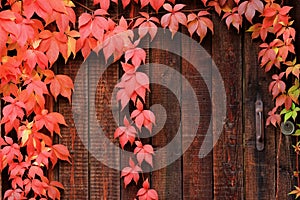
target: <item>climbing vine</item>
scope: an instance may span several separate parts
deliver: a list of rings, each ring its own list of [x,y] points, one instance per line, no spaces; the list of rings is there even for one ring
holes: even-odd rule
[[[71,94],[74,86],[71,78],[63,74],[56,74],[53,66],[57,61],[60,55],[64,60],[73,59],[79,52],[86,60],[92,50],[97,53],[102,52],[107,61],[112,55],[115,61],[120,61],[124,72],[121,80],[117,85],[118,90],[117,97],[121,104],[123,110],[131,101],[134,108],[129,116],[125,116],[122,124],[115,131],[114,138],[118,140],[123,150],[126,144],[133,147],[135,157],[128,159],[128,166],[122,169],[121,176],[124,181],[125,188],[132,181],[137,184],[141,178],[143,183],[135,197],[140,200],[157,199],[159,195],[156,190],[151,188],[149,181],[142,176],[142,162],[152,168],[154,152],[152,146],[140,140],[139,136],[142,126],[146,128],[150,135],[155,124],[155,114],[146,108],[147,103],[146,94],[150,91],[149,84],[149,77],[139,69],[146,59],[146,51],[138,47],[139,42],[148,34],[151,40],[155,38],[158,26],[169,29],[173,37],[180,28],[186,28],[191,36],[197,35],[200,43],[210,30],[213,34],[214,28],[210,17],[213,10],[225,21],[228,28],[233,27],[239,32],[245,19],[250,25],[248,29],[254,39],[258,38],[262,41],[258,58],[261,66],[265,71],[274,73],[269,88],[275,102],[275,106],[268,114],[266,125],[280,126],[281,122],[291,120],[296,123],[297,115],[300,109],[298,100],[300,92],[299,83],[300,64],[297,63],[294,46],[296,31],[292,26],[294,22],[289,15],[291,8],[273,0],[205,0],[199,1],[199,9],[193,10],[185,10],[185,4],[176,3],[175,0],[94,0],[95,7],[99,9],[92,10],[79,2],[68,0],[2,0],[0,7],[0,50],[1,55],[0,66],[0,91],[4,103],[1,122],[4,128],[3,135],[0,139],[0,170],[7,169],[10,187],[4,194],[4,199],[60,199],[60,193],[63,188],[62,184],[47,177],[47,171],[55,166],[58,160],[70,161],[70,155],[66,146],[52,142],[55,134],[61,137],[60,130],[60,125],[68,126],[60,113],[53,111],[51,107],[47,107],[47,101],[57,101],[58,95],[71,100]],[[130,4],[134,4],[140,9],[138,14],[130,13],[130,20],[123,16],[114,18],[109,15],[109,8],[118,4],[122,4],[123,9],[128,9]],[[82,7],[87,11],[77,17],[74,11],[75,5]],[[298,170],[295,174],[298,180],[298,185],[290,194],[300,195]],[[293,145],[298,157],[300,142]],[[298,125],[294,135],[300,136],[300,125]],[[134,35],[133,28],[138,29],[138,35]]]

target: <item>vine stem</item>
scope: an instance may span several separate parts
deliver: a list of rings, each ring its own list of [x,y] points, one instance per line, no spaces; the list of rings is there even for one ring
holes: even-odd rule
[[[94,12],[94,10],[77,1],[71,1],[83,8],[91,12]]]
[[[199,8],[197,9],[190,9],[182,10],[180,11],[185,13],[192,12],[204,11],[211,10],[211,8],[207,8],[203,9],[204,8]],[[73,2],[79,6],[85,9],[90,12],[94,12],[94,10],[77,1],[73,0],[72,2]],[[163,11],[159,12],[151,12],[147,13],[150,15],[159,14],[164,14],[167,12],[162,12]],[[133,20],[141,17],[139,16],[135,16],[137,17],[124,18],[127,20]],[[119,14],[118,16],[112,17],[112,19],[118,19],[120,18]]]

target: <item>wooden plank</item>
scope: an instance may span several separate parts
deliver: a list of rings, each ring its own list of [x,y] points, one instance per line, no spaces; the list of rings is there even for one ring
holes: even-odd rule
[[[295,144],[295,137],[288,137],[281,134],[279,130],[276,131],[277,150],[276,163],[277,161],[276,167],[277,165],[276,174],[277,172],[276,178],[277,176],[276,185],[276,191],[277,199],[294,199],[294,195],[286,195],[294,189],[294,185],[297,185],[297,180],[293,176],[293,171],[296,171],[296,156],[292,147],[292,144]],[[300,22],[299,18],[300,14],[300,4],[295,1],[289,0],[285,2],[285,4],[294,7],[291,11],[291,17],[295,20],[294,25],[295,30],[298,34],[300,30]],[[299,33],[296,37],[295,47],[300,46]],[[299,55],[297,59],[299,61]]]
[[[213,199],[213,173],[212,168],[213,164],[212,149],[209,150],[212,140],[209,128],[211,116],[211,101],[209,91],[211,88],[211,62],[210,58],[211,50],[211,36],[209,33],[200,45],[198,46],[199,37],[195,37],[195,41],[187,40],[183,40],[181,45],[183,58],[182,59],[182,74],[187,80],[189,84],[182,82],[182,106],[185,108],[181,110],[182,126],[182,149],[188,148],[183,155],[183,199],[190,200],[188,199],[199,200]],[[190,86],[195,93],[199,110],[196,109],[196,105],[190,106],[194,104],[191,99],[189,88]],[[196,2],[189,2],[186,9],[192,9],[200,6]],[[197,119],[200,116],[199,124],[194,133],[191,129],[194,125]],[[199,156],[200,149],[207,151],[207,155]],[[195,44],[196,43],[199,48],[194,48]],[[192,61],[198,64],[193,65]],[[186,120],[190,118],[194,120]],[[183,30],[184,31],[187,35],[187,31]]]
[[[276,145],[274,128],[270,126],[265,128],[265,148],[262,152],[256,149],[255,122],[255,104],[257,92],[261,93],[264,104],[264,115],[266,120],[268,111],[272,110],[273,105],[270,99],[272,98],[268,91],[268,85],[271,80],[270,75],[266,75],[259,67],[259,63],[257,57],[259,50],[259,43],[251,41],[251,37],[250,34],[245,34],[244,39],[244,50],[243,48],[244,56],[243,58],[244,62],[244,132],[245,137],[244,152],[245,181],[244,185],[246,194],[245,193],[245,198],[250,200],[255,199],[266,200],[275,198],[276,178]]]
[[[114,119],[113,111],[118,113],[119,107],[116,98],[112,98],[114,87],[117,82],[119,77],[118,68],[118,64],[112,64],[106,69],[104,68],[105,64],[103,53],[99,52],[99,57],[94,56],[90,59],[88,59],[89,79],[89,97],[90,95],[89,104],[89,116],[96,116],[96,121],[93,121],[90,117],[89,130],[89,178],[89,183],[90,199],[99,199],[103,200],[110,199],[120,199],[120,177],[118,164],[120,161],[119,149],[110,148],[113,146],[118,146],[117,141],[113,139],[113,134],[117,127],[118,119]],[[118,6],[113,2],[109,12],[112,18],[113,17],[118,14]],[[87,2],[88,7],[93,7],[93,1]],[[111,168],[110,163],[115,163],[118,165]],[[101,130],[103,134],[100,133]]]
[[[86,123],[82,123],[82,126],[75,125],[73,117],[80,113],[84,110],[88,110],[88,86],[87,82],[88,78],[88,73],[87,68],[79,74],[84,82],[76,88],[76,92],[80,99],[78,99],[77,104],[72,108],[68,101],[65,99],[59,99],[58,104],[58,111],[65,117],[68,127],[63,127],[61,131],[62,137],[59,142],[65,145],[69,148],[72,158],[72,165],[64,162],[60,163],[59,168],[59,180],[64,184],[65,189],[61,199],[89,199],[89,185],[88,178],[89,180],[88,159],[88,150],[84,144],[88,144],[88,137],[79,137],[78,134],[80,132],[87,132],[88,127]],[[64,66],[58,68],[58,73],[62,74],[66,74],[70,76],[74,80],[78,70],[82,62],[82,59],[77,59],[79,60],[70,61]],[[88,122],[88,116],[86,112],[81,116],[81,120]]]
[[[168,30],[166,35],[160,34],[156,36],[155,41],[150,45],[154,45],[157,49],[151,49],[150,54],[150,78],[155,84],[151,84],[151,98],[150,100],[152,105],[156,104],[163,107],[164,110],[157,107],[156,111],[157,123],[165,122],[164,127],[162,123],[159,127],[163,127],[152,139],[152,144],[156,150],[167,149],[165,148],[172,140],[172,145],[170,149],[159,153],[154,156],[154,166],[159,163],[167,166],[152,173],[152,185],[158,192],[160,199],[182,199],[182,160],[180,157],[175,162],[171,163],[169,159],[177,155],[181,155],[181,131],[180,126],[181,82],[180,65],[181,57],[162,50],[158,47],[162,47],[165,49],[170,49],[181,48],[180,38],[176,37],[172,40]],[[174,87],[173,92],[169,89]]]
[[[213,155],[214,188],[214,199],[241,199],[243,196],[243,153],[242,114],[242,44],[241,35],[238,35],[236,30],[231,29],[228,31],[224,23],[215,26],[215,33],[212,42],[212,57],[215,62],[222,77],[225,85],[226,96],[222,97],[219,96],[219,85],[214,85],[214,76],[212,82],[212,97],[213,101],[222,98],[226,98],[227,104],[227,114],[223,131],[214,148]],[[214,15],[213,18],[215,22],[220,20],[218,16]],[[213,127],[216,123],[215,118],[217,116],[213,116]],[[213,109],[220,109],[215,107],[213,105]]]
[[[114,119],[113,111],[118,111],[119,107],[115,97],[112,98],[113,91],[118,79],[118,64],[110,65],[107,69],[103,69],[105,62],[101,62],[102,57],[98,57],[94,56],[93,58],[88,60],[89,76],[89,98],[90,96],[89,105],[89,117],[96,115],[96,121],[90,120],[89,129],[89,151],[90,149],[89,159],[90,181],[89,180],[90,195],[90,199],[120,199],[120,175],[118,170],[119,166],[110,166],[111,163],[119,163],[120,161],[119,148],[110,148],[113,146],[118,146],[118,142],[112,138],[117,127],[118,119]],[[104,73],[100,76],[98,75],[102,72]],[[108,140],[104,140],[106,136]],[[100,133],[101,130],[103,134]]]

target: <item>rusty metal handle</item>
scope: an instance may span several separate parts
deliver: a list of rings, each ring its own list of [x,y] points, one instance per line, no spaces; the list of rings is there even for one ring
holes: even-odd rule
[[[256,121],[256,148],[258,151],[262,151],[264,148],[264,127],[263,110],[263,103],[260,97],[259,95],[255,103]]]

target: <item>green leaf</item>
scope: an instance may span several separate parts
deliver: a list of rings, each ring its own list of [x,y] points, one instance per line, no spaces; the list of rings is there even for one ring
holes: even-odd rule
[[[297,129],[293,135],[294,136],[300,136],[300,129]]]

